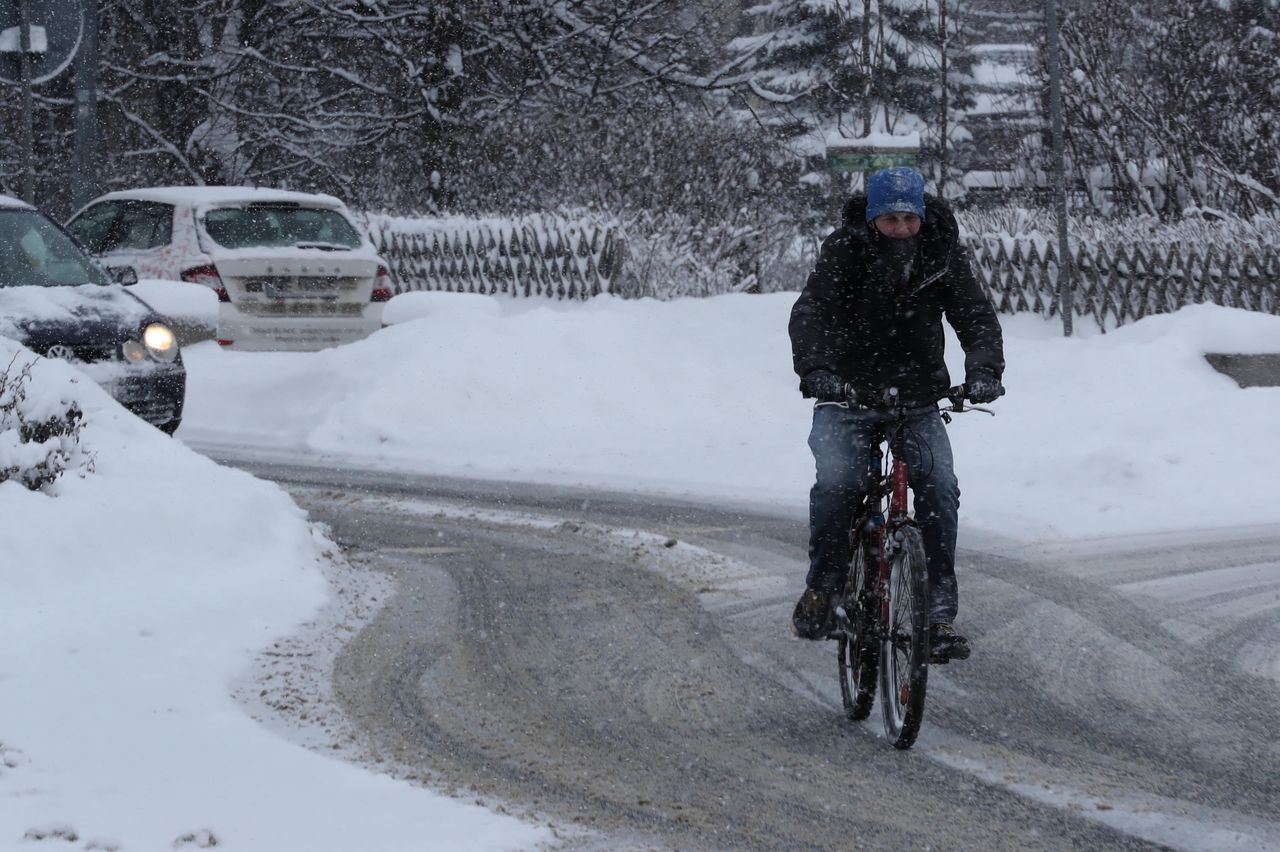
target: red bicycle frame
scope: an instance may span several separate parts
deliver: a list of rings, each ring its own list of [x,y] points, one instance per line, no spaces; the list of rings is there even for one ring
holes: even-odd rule
[[[894,454],[889,476],[889,509],[886,523],[882,524],[877,531],[875,546],[878,557],[878,589],[881,606],[881,623],[886,629],[890,622],[890,603],[889,584],[890,578],[889,555],[886,545],[886,535],[908,519],[907,501],[908,483],[908,472],[906,463]]]
[[[890,478],[891,490],[890,507],[888,521],[891,525],[906,520],[908,512],[907,504],[908,474],[906,463],[895,455],[893,459]]]
[[[863,521],[861,542],[864,548],[864,565],[869,569],[874,565],[876,588],[880,606],[880,623],[888,627],[890,615],[889,581],[890,577],[889,556],[886,546],[887,534],[908,520],[908,471],[906,463],[894,453],[889,474],[884,480],[877,474],[877,482],[866,505],[874,508]],[[886,490],[889,501],[887,518],[882,508]]]

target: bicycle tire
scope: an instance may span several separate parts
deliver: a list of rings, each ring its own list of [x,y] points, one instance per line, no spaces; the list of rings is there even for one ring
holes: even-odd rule
[[[886,738],[898,749],[908,749],[914,744],[923,718],[929,665],[929,614],[928,581],[923,543],[920,531],[914,524],[905,524],[891,533],[896,539],[896,546],[889,562],[890,573],[888,586],[890,622],[881,646],[880,691]]]
[[[879,648],[875,640],[876,613],[870,611],[864,548],[861,534],[853,534],[853,555],[841,605],[846,613],[847,629],[839,638],[837,643],[838,669],[843,705],[847,716],[854,721],[865,720],[870,714],[876,695]]]

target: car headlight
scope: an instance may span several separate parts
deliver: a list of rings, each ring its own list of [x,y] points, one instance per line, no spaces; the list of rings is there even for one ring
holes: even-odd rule
[[[159,323],[150,323],[143,332],[143,343],[147,353],[157,360],[164,362],[171,362],[176,358],[178,351],[178,345],[175,334],[166,325]]]

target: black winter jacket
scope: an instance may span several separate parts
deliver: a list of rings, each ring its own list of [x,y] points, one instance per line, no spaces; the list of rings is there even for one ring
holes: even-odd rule
[[[966,371],[987,370],[999,380],[1004,368],[1002,333],[994,308],[974,277],[966,248],[961,244],[956,219],[946,204],[928,195],[912,272],[904,288],[884,258],[884,238],[865,220],[866,196],[853,196],[844,207],[844,224],[825,240],[818,261],[792,311],[789,325],[795,372],[802,377],[815,370],[829,370],[851,383],[862,399],[878,399],[885,388],[897,386],[901,399],[913,405],[929,405],[940,399],[951,383],[944,361],[944,334],[940,319],[945,315],[966,353]]]

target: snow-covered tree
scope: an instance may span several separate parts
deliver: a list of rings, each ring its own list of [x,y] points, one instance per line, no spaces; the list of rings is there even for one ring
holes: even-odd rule
[[[1247,214],[1280,206],[1280,4],[1275,0],[1146,0],[1129,6],[1091,0],[1070,11],[1062,24],[1066,126],[1074,175],[1095,204],[1175,218],[1188,208],[1214,208]]]
[[[789,104],[789,114],[808,127],[820,125],[838,126],[849,136],[865,136],[871,133],[918,130],[921,117],[929,114],[935,95],[934,75],[940,63],[938,34],[930,18],[934,0],[771,0],[743,11],[753,23],[753,33],[733,39],[728,49],[744,57],[744,67],[752,72],[754,88],[768,99]]]
[[[467,168],[474,139],[513,117],[564,109],[679,109],[701,94],[743,83],[732,66],[717,67],[714,46],[723,43],[717,19],[702,5],[665,0],[617,3],[612,0],[454,0],[431,4],[405,0],[102,0],[100,80],[101,176],[108,187],[154,183],[259,183],[336,192],[358,204],[429,207],[452,201],[451,184]],[[56,164],[68,149],[72,101],[69,86],[62,81],[40,92],[43,199],[65,170]],[[0,139],[0,182],[16,173],[17,153],[11,141]],[[17,114],[13,88],[0,92],[0,121]]]
[[[968,3],[961,0],[933,0],[928,6],[931,27],[936,35],[937,66],[934,70],[935,85],[931,107],[925,116],[927,123],[925,160],[932,175],[935,192],[946,198],[958,192],[952,192],[954,179],[971,149],[971,136],[963,121],[964,111],[976,102],[973,95],[975,58],[969,49],[975,38],[974,31],[968,20]]]
[[[773,0],[745,9],[754,31],[733,40],[729,46],[752,74],[752,89],[763,98],[766,114],[787,133],[836,130],[848,138],[866,137],[875,134],[919,134],[923,140],[922,161],[943,182],[951,165],[950,150],[966,136],[955,123],[958,110],[969,102],[965,89],[973,63],[966,49],[963,7],[953,0]]]

